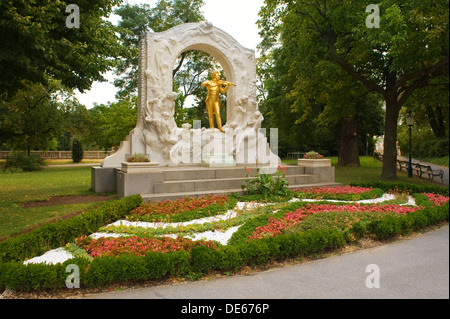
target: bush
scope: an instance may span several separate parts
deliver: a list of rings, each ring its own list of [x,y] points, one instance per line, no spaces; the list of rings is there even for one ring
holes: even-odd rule
[[[171,255],[163,253],[157,252],[151,252],[145,255],[146,268],[148,269],[148,278],[159,279],[163,277],[170,272],[171,265],[170,260]]]
[[[83,148],[81,144],[78,140],[74,140],[72,146],[72,158],[74,163],[80,163],[82,160],[84,156],[84,153]]]
[[[447,204],[442,206],[426,208],[406,215],[397,216],[387,215],[380,219],[368,223],[367,228],[371,235],[375,237],[375,239],[382,240],[392,238],[400,234],[407,234],[414,230],[416,230],[445,221],[449,221],[449,204]]]
[[[33,154],[29,156],[24,152],[14,152],[7,157],[5,166],[5,170],[13,172],[22,171],[36,171],[41,170],[45,166],[45,162],[40,155]]]
[[[350,186],[355,186],[368,187],[379,188],[386,192],[392,191],[403,192],[407,192],[411,194],[416,193],[433,193],[440,194],[445,196],[449,196],[449,189],[447,186],[446,188],[435,185],[418,185],[406,183],[376,181],[375,181],[374,182],[360,183],[351,183]]]
[[[206,247],[206,246],[193,247],[190,254],[191,258],[192,268],[193,272],[198,273],[209,273],[207,272],[213,269],[216,269],[219,263],[219,255],[216,249]]]
[[[422,140],[416,141],[413,147],[413,156],[417,158],[437,157],[441,157],[448,156],[449,152],[449,139],[447,136],[446,138]],[[409,153],[409,151],[403,153]]]

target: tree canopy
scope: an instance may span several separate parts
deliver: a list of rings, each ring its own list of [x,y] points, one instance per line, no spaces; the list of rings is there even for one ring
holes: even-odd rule
[[[121,53],[115,73],[119,78],[115,80],[115,84],[119,89],[119,97],[136,93],[138,85],[138,68],[139,42],[145,31],[161,32],[183,23],[196,22],[204,20],[204,17],[200,10],[204,4],[204,0],[159,0],[153,8],[147,4],[137,4],[135,5],[125,4],[115,10],[115,13],[121,17],[118,25],[122,42]],[[175,76],[182,66],[186,58],[188,53],[184,52],[179,58],[178,65],[174,68],[173,75]]]
[[[359,92],[360,96],[373,92],[383,99],[385,107],[385,134],[382,179],[396,179],[396,158],[397,124],[400,110],[416,90],[430,85],[431,81],[436,81],[441,84],[448,83],[448,0],[425,1],[411,0],[400,1],[382,0],[377,3],[380,15],[378,28],[367,22],[376,12],[367,11],[367,1],[344,1],[332,0],[312,1],[266,0],[266,5],[261,11],[260,28],[264,38],[261,44],[263,50],[275,48],[292,54],[285,61],[286,75],[292,77],[292,84],[288,87],[289,95],[295,101],[295,95],[303,95],[302,100],[312,95],[316,99],[324,96],[328,104],[330,100],[342,99],[338,104],[352,106],[345,99]],[[319,84],[340,77],[331,88],[335,90],[340,90],[340,94],[331,96],[332,92],[322,91],[322,87],[311,86],[310,92],[300,91],[304,83],[321,77]],[[306,65],[311,68],[307,73],[297,71]]]
[[[49,78],[60,81],[68,89],[88,90],[93,82],[104,80],[102,74],[111,69],[119,52],[119,40],[115,33],[115,27],[109,22],[104,19],[111,13],[114,5],[118,5],[123,0],[79,0],[75,2],[79,11],[79,28],[66,23],[71,11],[66,9],[71,2],[58,0],[54,1],[41,0],[31,1],[9,0],[0,2],[0,93],[8,92],[10,97],[21,88],[24,80],[35,83],[46,84]]]

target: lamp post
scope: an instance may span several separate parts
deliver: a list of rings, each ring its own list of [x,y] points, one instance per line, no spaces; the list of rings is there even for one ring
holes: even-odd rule
[[[406,122],[409,128],[409,154],[408,173],[408,177],[411,178],[412,178],[412,128],[414,125],[414,118],[412,114],[411,110],[410,110],[406,118]]]

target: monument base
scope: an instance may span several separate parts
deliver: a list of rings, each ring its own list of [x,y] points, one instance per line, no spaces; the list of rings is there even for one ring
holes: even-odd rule
[[[329,159],[298,159],[298,166],[307,167],[331,167],[331,160]]]
[[[223,133],[213,130],[209,130],[205,132],[203,137],[205,145],[202,151],[202,160],[201,165],[208,167],[232,167],[236,166],[236,162],[232,154],[233,146],[233,137]]]
[[[225,154],[215,154],[213,155],[202,159],[201,167],[202,166],[207,167],[211,167],[211,168],[215,167],[219,168],[220,167],[234,167],[236,166],[236,162],[233,157]]]

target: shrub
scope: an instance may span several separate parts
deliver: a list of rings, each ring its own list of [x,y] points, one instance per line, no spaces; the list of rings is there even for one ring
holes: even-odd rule
[[[62,278],[66,278],[61,276],[62,272],[61,270],[63,266],[60,264],[55,265],[37,264],[30,264],[25,266],[20,262],[12,262],[8,263],[0,264],[0,280],[1,278],[0,286],[7,287],[14,290],[24,291],[41,290],[55,290],[63,287],[65,282]]]
[[[307,152],[304,156],[305,159],[322,159],[323,157],[324,156],[315,151],[309,151],[311,152]]]
[[[216,269],[219,264],[219,255],[216,249],[206,247],[206,246],[193,247],[190,254],[191,258],[192,267],[192,271],[196,273],[206,273],[211,270]]]
[[[81,144],[78,140],[74,140],[72,146],[72,159],[74,163],[78,163],[81,162],[84,156],[84,153],[83,148]]]
[[[24,152],[14,152],[7,157],[5,166],[5,170],[12,172],[23,171],[37,171],[41,169],[45,166],[45,161],[41,157],[41,156],[36,154],[28,155]]]
[[[133,154],[127,157],[127,162],[130,163],[137,163],[146,162],[150,162],[150,159],[149,159],[147,154],[137,153],[135,154]]]
[[[246,169],[247,174],[246,175],[247,179],[245,179],[241,189],[246,191],[246,195],[261,195],[266,198],[274,196],[287,196],[291,194],[291,192],[289,188],[289,184],[285,177],[286,173],[286,167],[281,167],[279,166],[276,173],[276,178],[271,174],[261,173],[259,168],[257,169],[257,173],[253,179],[248,179],[248,175],[251,169]]]
[[[164,253],[156,252],[151,252],[146,254],[145,259],[146,266],[148,274],[147,275],[148,279],[159,279],[163,277],[170,272],[171,268],[170,257],[174,255]]]
[[[230,271],[237,271],[243,267],[244,261],[242,257],[241,251],[238,246],[233,246],[227,245],[229,246],[223,246],[217,251],[218,257],[217,264],[218,262],[218,268],[225,272]]]

